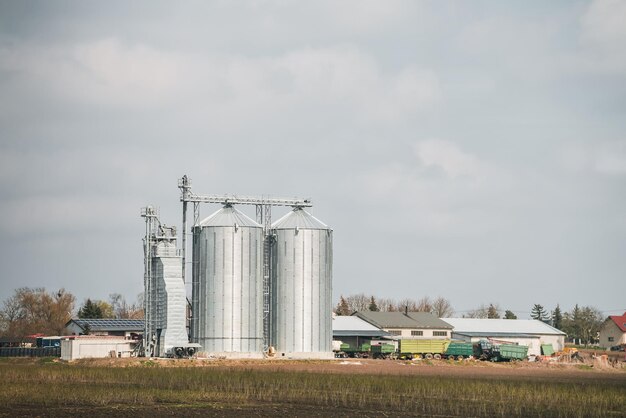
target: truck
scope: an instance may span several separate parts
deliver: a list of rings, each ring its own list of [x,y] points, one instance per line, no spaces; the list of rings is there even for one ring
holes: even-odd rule
[[[477,351],[481,360],[488,360],[496,362],[499,361],[518,361],[527,359],[528,346],[511,343],[501,342],[496,342],[483,339],[477,343]]]
[[[375,359],[393,359],[397,358],[395,344],[381,344],[379,345],[372,345],[371,348],[372,357]]]

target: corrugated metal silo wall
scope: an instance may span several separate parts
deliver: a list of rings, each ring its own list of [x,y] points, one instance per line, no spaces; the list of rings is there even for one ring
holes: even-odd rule
[[[262,257],[261,253],[263,233],[262,228],[207,226],[194,228],[194,263],[193,267],[194,277],[192,290],[194,342],[198,342],[205,352],[261,352],[263,347],[263,296]]]
[[[279,353],[299,353],[332,352],[332,231],[328,229],[279,229],[274,231],[276,235],[276,241],[273,248],[272,289],[271,309],[272,315],[272,331],[271,342]]]
[[[199,291],[200,271],[199,267],[200,263],[200,238],[201,228],[196,226],[192,228],[192,296],[191,310],[190,329],[191,342],[198,343],[200,310],[199,301],[200,296]]]

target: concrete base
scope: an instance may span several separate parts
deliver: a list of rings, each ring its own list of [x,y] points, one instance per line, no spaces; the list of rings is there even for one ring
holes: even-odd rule
[[[265,358],[264,353],[260,352],[199,352],[197,357],[200,358],[230,359],[260,359]]]
[[[284,359],[316,359],[329,360],[335,358],[334,354],[331,350],[331,352],[277,352],[274,356],[269,358]]]

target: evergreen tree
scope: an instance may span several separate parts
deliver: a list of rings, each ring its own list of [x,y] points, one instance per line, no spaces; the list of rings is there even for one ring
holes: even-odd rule
[[[567,333],[569,339],[575,343],[588,345],[596,343],[598,333],[601,327],[603,318],[602,313],[596,308],[589,306],[579,307],[577,304],[572,311],[563,314],[562,326],[562,330]]]
[[[487,318],[492,319],[496,319],[500,318],[500,315],[497,308],[492,304],[490,304],[487,310]]]
[[[512,311],[508,310],[505,311],[504,319],[517,319],[517,317]]]
[[[376,303],[374,296],[371,296],[371,298],[369,306],[369,310],[372,311],[378,312],[379,310],[379,309]]]
[[[547,322],[549,318],[549,316],[547,312],[543,306],[539,304],[535,304],[532,309],[531,312],[531,318],[537,320],[539,320],[543,322]]]
[[[97,302],[93,302],[89,297],[78,311],[78,317],[82,319],[94,319],[103,318],[102,308]]]
[[[561,329],[563,325],[563,316],[561,312],[559,304],[557,304],[557,306],[552,313],[552,326],[558,329]]]
[[[338,304],[335,310],[336,315],[341,316],[349,316],[351,313],[349,306],[346,300],[343,296],[340,296],[340,299]]]

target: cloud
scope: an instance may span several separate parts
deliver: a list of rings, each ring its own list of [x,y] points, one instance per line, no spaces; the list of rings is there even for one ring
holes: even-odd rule
[[[447,141],[435,139],[431,139],[418,142],[414,145],[415,154],[421,166],[425,168],[436,168],[441,170],[448,178],[469,177],[475,177],[481,175],[483,170],[477,158],[472,155],[462,151],[454,143]]]
[[[600,44],[605,47],[617,50],[623,50],[623,42],[626,37],[626,3],[620,0],[594,0],[590,4],[586,12],[581,19],[583,31],[582,38],[584,41],[595,44]]]
[[[577,172],[589,173],[590,172],[604,175],[615,176],[621,176],[626,175],[626,140],[605,141],[595,144],[588,144],[570,145],[564,148],[560,154],[560,159],[561,163],[566,169]]]
[[[410,1],[390,1],[382,2],[375,0],[351,0],[339,2],[333,1],[325,2],[326,11],[330,17],[335,23],[336,29],[340,28],[349,33],[371,33],[388,28],[399,21],[406,19],[409,11],[414,12],[418,5]]]
[[[613,175],[626,175],[626,141],[621,141],[617,142],[609,143],[599,150],[595,156],[594,167],[598,172]]]
[[[334,47],[318,49],[308,49],[294,52],[277,59],[274,64],[277,69],[286,71],[293,80],[293,94],[300,98],[317,98],[321,101],[348,106],[363,114],[365,120],[396,121],[437,103],[443,98],[438,77],[433,71],[409,67],[388,75],[381,72],[377,62],[373,57],[352,46],[342,45]]]
[[[477,236],[505,227],[510,212],[501,212],[502,208],[510,209],[520,203],[511,197],[512,190],[519,186],[511,174],[504,169],[495,167],[477,156],[464,151],[452,141],[437,139],[429,139],[417,142],[407,147],[407,155],[413,150],[414,158],[382,163],[360,174],[357,178],[358,186],[355,201],[362,201],[360,205],[373,207],[370,211],[385,213],[386,219],[398,219],[409,234],[426,234],[433,239],[439,240],[443,237],[467,235]],[[492,202],[487,208],[484,204],[485,200]],[[511,200],[503,201],[501,196],[507,196]],[[386,224],[381,224],[381,228],[387,228]]]
[[[626,25],[626,2],[618,0],[593,0],[581,18],[581,46],[587,60],[587,65],[597,70],[613,73],[618,73],[626,70]]]
[[[131,101],[135,98],[139,98],[144,104],[163,98],[177,89],[181,83],[181,70],[178,65],[179,60],[177,54],[173,54],[141,44],[131,45],[124,45],[115,38],[98,41],[90,44],[76,46],[71,51],[71,57],[77,64],[76,72],[84,72],[86,77],[89,77],[92,97],[122,97],[126,100]]]
[[[153,107],[170,98],[179,86],[182,76],[176,55],[140,44],[129,46],[123,44],[116,39],[112,38],[88,43],[70,45],[60,44],[47,45],[27,43],[17,43],[0,45],[0,69],[14,76],[11,82],[23,87],[35,84],[42,92],[62,101],[130,107]]]
[[[393,72],[382,72],[376,57],[353,45],[345,44],[317,48],[305,47],[275,55],[245,56],[234,54],[201,54],[194,52],[173,52],[141,43],[124,43],[114,37],[86,43],[46,45],[27,43],[6,43],[0,46],[0,69],[13,74],[12,83],[3,85],[14,96],[23,97],[33,87],[54,102],[136,110],[169,109],[178,114],[182,109],[204,121],[211,115],[216,127],[242,128],[237,122],[246,116],[248,122],[273,120],[278,115],[299,109],[303,115],[330,110],[329,116],[364,124],[397,122],[429,109],[443,99],[438,75],[431,70],[410,65]]]

